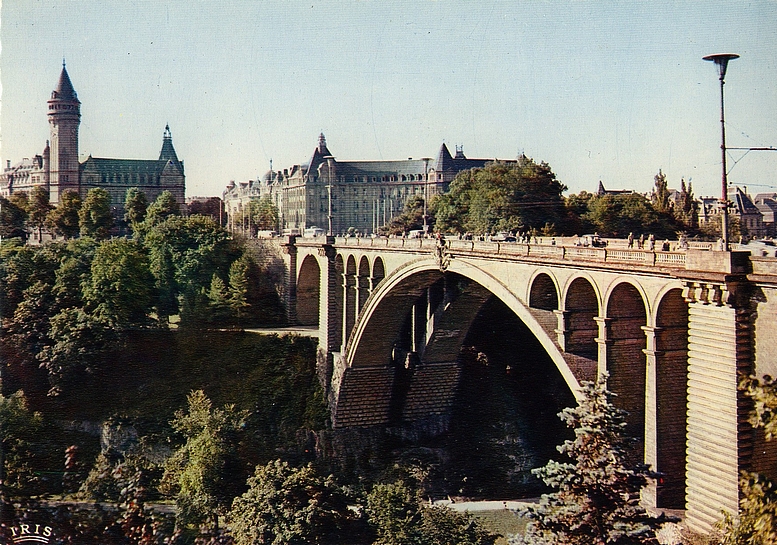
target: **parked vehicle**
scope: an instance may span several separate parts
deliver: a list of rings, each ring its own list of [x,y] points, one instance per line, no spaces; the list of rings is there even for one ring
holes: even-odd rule
[[[308,238],[311,237],[315,237],[324,236],[326,233],[325,229],[314,226],[304,229],[304,237]]]
[[[604,240],[597,234],[585,234],[580,237],[579,244],[583,246],[598,247],[606,247],[608,243]]]
[[[748,242],[747,244],[737,244],[739,251],[749,251],[752,257],[753,256],[777,257],[777,244],[771,240],[756,240]]]

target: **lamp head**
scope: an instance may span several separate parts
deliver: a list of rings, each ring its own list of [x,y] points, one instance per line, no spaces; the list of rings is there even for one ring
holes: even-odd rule
[[[703,57],[703,60],[712,61],[718,66],[720,79],[724,79],[726,73],[728,62],[731,60],[739,58],[739,55],[735,54],[716,54]]]

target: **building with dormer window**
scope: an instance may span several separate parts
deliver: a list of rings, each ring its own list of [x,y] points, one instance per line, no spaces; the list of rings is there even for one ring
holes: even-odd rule
[[[170,191],[181,206],[185,206],[185,178],[183,161],[179,160],[173,146],[169,126],[165,127],[160,155],[154,160],[118,159],[89,157],[83,163],[79,162],[79,147],[80,103],[63,61],[62,69],[57,86],[48,101],[48,117],[50,129],[50,139],[46,144],[42,154],[13,165],[8,161],[0,177],[0,195],[7,197],[15,193],[23,192],[30,193],[37,185],[48,189],[51,203],[56,205],[65,191],[76,191],[83,199],[90,189],[98,187],[105,189],[111,195],[111,206],[118,219],[123,216],[124,203],[127,190],[133,187],[140,189],[151,203],[164,190]]]
[[[412,196],[420,196],[430,200],[433,196],[445,192],[457,174],[464,170],[482,167],[497,159],[470,159],[465,156],[461,147],[457,146],[454,157],[443,143],[436,158],[429,158],[386,161],[338,161],[328,148],[324,135],[320,133],[318,143],[309,161],[278,171],[271,170],[259,180],[239,183],[231,182],[222,194],[229,217],[237,217],[250,200],[270,196],[279,210],[281,229],[288,233],[303,233],[307,228],[318,227],[328,230],[330,206],[331,202],[332,233],[344,234],[352,228],[363,234],[371,234],[403,212],[406,203]]]

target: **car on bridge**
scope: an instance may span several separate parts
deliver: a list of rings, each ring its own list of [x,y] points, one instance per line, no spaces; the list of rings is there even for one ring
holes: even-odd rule
[[[603,240],[598,234],[594,233],[595,234],[586,234],[581,236],[579,240],[578,245],[588,247],[607,247],[607,241]]]
[[[749,251],[752,256],[773,257],[777,257],[777,245],[774,241],[765,239],[763,240],[754,240],[744,244],[738,244],[738,250],[743,251]]]

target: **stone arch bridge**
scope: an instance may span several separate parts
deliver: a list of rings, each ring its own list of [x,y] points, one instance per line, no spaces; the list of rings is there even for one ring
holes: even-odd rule
[[[721,515],[721,510],[737,511],[738,475],[742,469],[777,474],[777,453],[747,424],[748,404],[737,389],[738,373],[774,374],[777,370],[773,345],[777,332],[777,261],[741,253],[693,249],[677,252],[454,240],[379,238],[290,238],[281,242],[288,274],[287,299],[290,322],[319,327],[319,374],[326,387],[334,429],[390,425],[396,419],[419,424],[444,423],[448,417],[461,373],[460,357],[468,331],[486,302],[497,298],[526,325],[552,361],[572,395],[579,396],[580,381],[591,381],[607,371],[609,389],[617,394],[617,403],[629,412],[630,431],[640,439],[638,456],[664,476],[643,495],[649,507],[684,509],[690,528],[707,531]],[[403,376],[404,391],[396,389]]]

